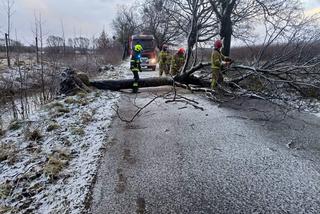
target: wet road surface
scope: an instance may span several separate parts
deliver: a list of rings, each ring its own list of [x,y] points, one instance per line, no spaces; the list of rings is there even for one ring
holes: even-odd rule
[[[191,99],[195,99],[205,111],[201,111],[183,103],[165,103],[165,99],[158,99],[151,105],[131,124],[127,124],[115,118],[112,126],[108,144],[99,171],[93,193],[93,198],[90,212],[95,214],[110,213],[114,214],[149,213],[247,213],[320,213],[320,119],[310,115],[304,114],[283,117],[283,114],[258,101],[241,100],[219,106],[200,95],[191,95],[184,91],[178,91]],[[142,89],[138,96],[125,93],[120,104],[120,115],[125,118],[131,118],[136,109],[135,105],[142,106],[156,95],[171,90],[167,87],[149,89]]]

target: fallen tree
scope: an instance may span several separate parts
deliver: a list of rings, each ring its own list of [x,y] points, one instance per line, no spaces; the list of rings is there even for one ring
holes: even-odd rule
[[[143,88],[148,87],[155,87],[168,85],[172,86],[175,82],[183,84],[189,84],[198,85],[203,87],[207,87],[210,86],[210,82],[205,80],[203,80],[192,75],[195,72],[200,69],[205,67],[210,66],[210,63],[199,63],[199,64],[193,67],[189,70],[186,72],[181,74],[174,77],[165,77],[157,78],[159,77],[145,78],[141,78],[139,81],[139,87]],[[134,81],[133,79],[124,79],[122,80],[103,80],[91,81],[89,86],[92,86],[99,89],[106,90],[111,90],[118,91],[122,89],[131,89]]]
[[[200,59],[198,45],[206,41],[209,41],[215,33],[212,28],[216,23],[212,21],[213,13],[210,9],[208,1],[186,0],[188,1],[176,0],[175,3],[179,11],[181,10],[180,16],[185,18],[175,20],[178,28],[182,28],[186,34],[187,44],[187,59],[181,73],[177,76],[165,78],[143,78],[139,80],[139,87],[151,87],[166,86],[182,87],[194,91],[210,93],[215,97],[218,95],[229,95],[233,98],[237,96],[246,96],[284,103],[289,103],[294,101],[297,108],[303,103],[305,98],[316,99],[320,99],[320,54],[319,56],[320,44],[319,38],[320,36],[319,25],[315,24],[320,20],[316,17],[305,17],[299,11],[291,7],[287,8],[283,1],[279,1],[285,10],[280,13],[272,13],[266,6],[264,12],[258,16],[256,22],[265,27],[263,42],[258,44],[253,43],[249,45],[250,39],[243,42],[248,45],[246,51],[242,53],[247,59],[236,63],[230,68],[224,71],[225,81],[215,90],[210,89],[211,70],[206,68],[210,67],[210,63],[206,63],[202,62],[203,58]],[[86,86],[92,86],[99,89],[108,90],[115,90],[130,89],[133,84],[133,79],[126,79],[124,80],[107,80],[91,81]],[[64,82],[77,83],[73,85],[79,86],[78,80],[72,80],[75,75],[69,75],[69,80]],[[84,87],[84,92],[88,89]],[[207,38],[206,35],[212,35]],[[185,7],[185,11],[181,9]],[[169,8],[167,12],[171,12]]]
[[[92,86],[98,89],[118,91],[122,89],[131,89],[133,85],[134,81],[133,79],[123,79],[121,80],[104,80],[92,81],[90,82],[90,86]],[[165,78],[167,77],[160,78],[155,77],[151,78],[139,79],[139,87],[155,87],[167,85],[173,85],[174,81],[172,78]]]

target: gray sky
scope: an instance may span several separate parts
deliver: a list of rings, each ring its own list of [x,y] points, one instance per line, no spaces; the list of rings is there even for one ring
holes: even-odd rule
[[[61,35],[61,21],[63,21],[65,30],[66,38],[80,35],[90,38],[100,35],[99,34],[104,27],[111,36],[111,23],[116,14],[117,8],[120,5],[127,5],[133,3],[135,0],[15,0],[15,12],[13,18],[13,32],[16,28],[18,36],[18,40],[19,40],[26,44],[30,44],[32,40],[33,36],[32,30],[34,29],[34,13],[38,13],[41,12],[44,24],[43,25],[45,35]],[[320,11],[320,0],[303,0],[306,11]],[[6,19],[3,12],[3,8],[1,8],[0,21],[0,32],[2,35],[6,26]]]
[[[14,13],[12,23],[13,25],[12,30],[17,30],[18,38],[21,41],[26,44],[30,44],[33,37],[34,23],[34,13],[38,14],[41,13],[43,21],[43,30],[45,35],[61,35],[62,31],[61,22],[63,22],[66,38],[81,35],[90,38],[99,35],[104,27],[108,33],[111,31],[111,23],[116,14],[119,5],[126,5],[131,3],[135,0],[15,0]],[[2,4],[0,4],[1,9],[0,20],[0,28],[2,34],[7,26]],[[13,35],[14,31],[10,34]]]

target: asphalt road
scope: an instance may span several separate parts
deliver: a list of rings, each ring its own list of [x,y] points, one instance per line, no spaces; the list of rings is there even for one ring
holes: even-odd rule
[[[182,103],[165,103],[165,99],[159,99],[151,105],[131,124],[126,124],[115,117],[109,142],[99,170],[97,181],[93,190],[93,198],[90,212],[96,214],[108,213],[112,214],[149,213],[161,214],[178,213],[295,213],[320,213],[320,118],[306,114],[289,114],[284,118],[282,113],[275,108],[260,101],[250,100],[239,100],[219,106],[200,95],[191,95],[184,91],[178,91],[186,96],[197,101],[204,111]],[[120,104],[121,117],[130,118],[136,109],[135,105],[142,106],[156,94],[163,93],[171,89],[164,87],[152,89],[142,89],[135,100],[135,95],[125,93]]]

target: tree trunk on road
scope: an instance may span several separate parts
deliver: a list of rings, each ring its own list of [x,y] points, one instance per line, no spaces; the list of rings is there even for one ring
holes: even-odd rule
[[[108,90],[112,90],[117,91],[123,89],[131,89],[133,85],[134,80],[132,79],[124,79],[122,80],[111,80],[91,81],[89,85],[99,89]],[[155,77],[153,78],[148,78],[140,79],[139,82],[139,87],[155,87],[167,85],[173,85],[174,82],[172,78],[165,78],[167,77],[161,78]]]
[[[83,78],[83,74],[78,73],[71,69],[67,69],[63,72],[62,76],[64,80],[60,84],[61,86],[60,93],[69,95],[77,93],[78,90],[88,91],[87,86],[91,86],[103,90],[109,90],[118,91],[122,89],[132,89],[134,81],[133,79],[108,80],[100,80],[84,81]],[[210,81],[200,79],[192,75],[196,71],[207,66],[210,66],[210,63],[200,63],[185,72],[178,75],[173,78],[169,77],[163,77],[141,78],[139,81],[139,88],[151,87],[168,86],[172,86],[176,82],[182,84],[189,84],[196,85],[204,87],[210,87]],[[86,77],[87,80],[90,78]]]

